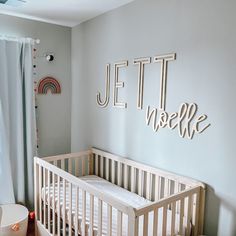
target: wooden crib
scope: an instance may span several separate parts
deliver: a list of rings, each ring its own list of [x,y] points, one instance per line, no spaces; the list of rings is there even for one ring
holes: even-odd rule
[[[203,227],[205,196],[205,187],[203,183],[155,168],[93,148],[90,150],[77,153],[61,155],[43,158],[39,158],[35,157],[34,163],[35,179],[35,201],[36,223],[36,235],[66,235],[99,236],[106,235],[111,236],[115,235],[120,236],[142,236],[192,235],[196,236],[203,233]]]

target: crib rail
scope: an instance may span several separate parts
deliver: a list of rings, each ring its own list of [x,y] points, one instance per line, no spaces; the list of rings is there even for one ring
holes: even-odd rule
[[[73,159],[76,158],[74,159],[81,158],[87,156],[88,156],[92,153],[91,150],[88,150],[84,151],[76,153],[63,154],[59,155],[46,157],[42,158],[44,160],[48,162],[56,161],[61,160],[69,159]]]

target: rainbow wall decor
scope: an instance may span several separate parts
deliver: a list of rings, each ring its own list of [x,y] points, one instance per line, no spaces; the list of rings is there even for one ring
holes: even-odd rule
[[[50,90],[52,94],[60,94],[61,92],[61,88],[60,84],[55,78],[51,77],[46,77],[44,78],[39,81],[38,88],[38,94],[48,94],[46,93]]]

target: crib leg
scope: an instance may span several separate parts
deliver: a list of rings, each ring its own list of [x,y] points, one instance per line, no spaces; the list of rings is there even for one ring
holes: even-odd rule
[[[135,216],[129,216],[128,223],[128,236],[138,236],[138,220],[139,218],[134,215]]]

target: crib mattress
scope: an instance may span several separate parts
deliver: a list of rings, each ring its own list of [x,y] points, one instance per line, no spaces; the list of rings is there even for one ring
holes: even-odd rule
[[[116,185],[111,183],[104,179],[94,175],[87,175],[79,178],[81,179],[104,193],[109,195],[121,201],[126,203],[135,208],[144,206],[150,202],[150,201],[138,195]],[[42,199],[43,201],[44,191],[45,193],[46,204],[48,204],[48,198],[50,202],[50,206],[53,206],[53,187],[51,184],[50,186],[42,189]],[[107,221],[107,204],[103,202],[103,208],[102,231],[104,235],[106,235],[108,222]],[[79,190],[78,199],[79,206],[78,211],[78,224],[79,230],[81,229],[82,217],[82,190]],[[94,232],[96,236],[96,232],[98,223],[98,200],[95,196],[94,201]],[[72,222],[74,228],[75,216],[76,194],[76,188],[72,186]],[[116,235],[117,229],[117,210],[114,208],[112,208],[112,235]],[[90,202],[90,198],[89,194],[86,194],[86,219],[87,229],[89,226]],[[123,213],[122,222],[123,227],[122,235],[127,236],[128,220],[128,216]],[[171,210],[168,210],[167,215],[167,235],[170,235],[171,216],[172,218]],[[60,205],[61,217],[63,210],[63,185],[61,181],[60,186]],[[66,219],[68,222],[69,216],[69,195],[67,190],[66,192]],[[153,227],[153,213],[149,213],[149,235],[152,235]],[[162,235],[162,217],[158,217],[158,235]],[[143,235],[143,217],[140,217],[141,219],[139,223],[139,235]],[[58,186],[56,183],[55,188],[55,207],[58,203]],[[162,207],[159,211],[159,216],[162,216]],[[176,217],[176,228],[178,225],[178,217]],[[68,183],[66,187],[68,190]],[[57,212],[57,209],[54,210]]]

